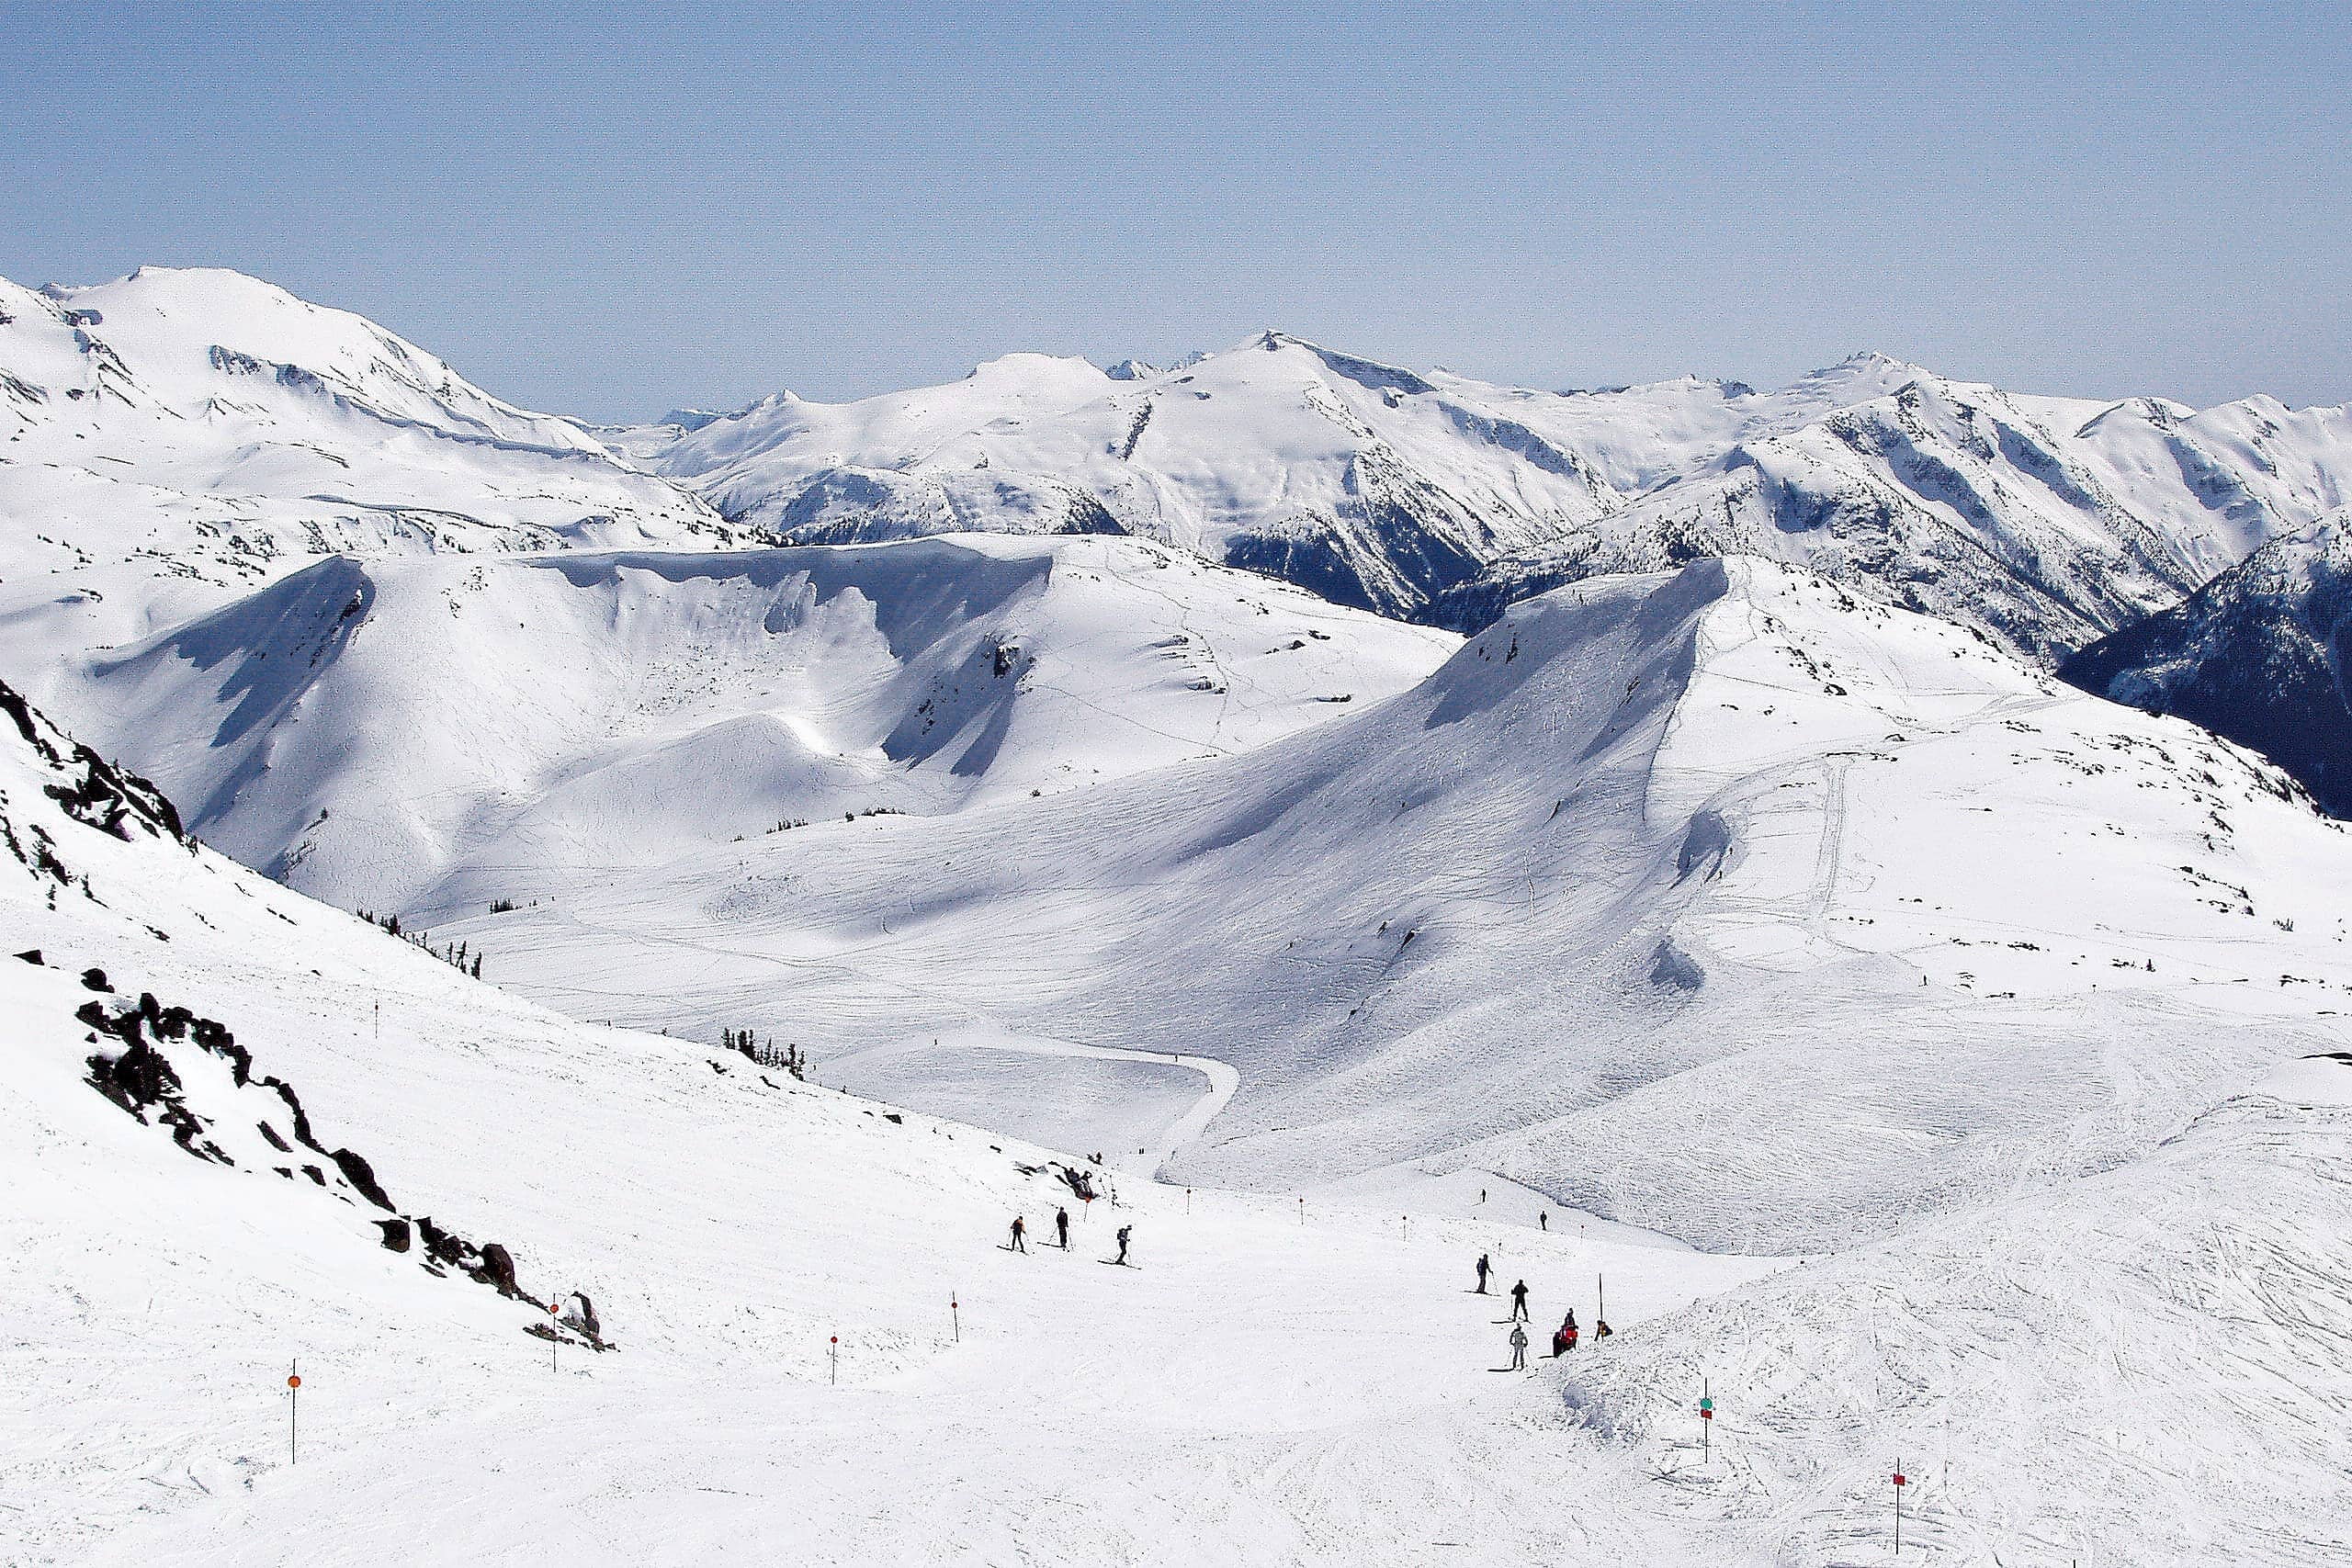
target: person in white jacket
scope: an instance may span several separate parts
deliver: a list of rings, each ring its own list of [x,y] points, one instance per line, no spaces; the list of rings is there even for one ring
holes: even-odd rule
[[[1522,1324],[1515,1320],[1510,1340],[1512,1355],[1510,1370],[1521,1371],[1526,1370],[1526,1352],[1529,1342],[1529,1337]]]

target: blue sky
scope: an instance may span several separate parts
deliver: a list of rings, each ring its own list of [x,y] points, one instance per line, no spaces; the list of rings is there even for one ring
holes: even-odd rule
[[[1002,351],[1167,357],[1273,325],[1370,355],[1547,387],[1700,373],[1775,383],[1863,346],[2027,389],[2220,400],[2265,389],[2296,402],[2352,400],[2352,23],[2344,8],[1640,6],[1507,8],[1067,7],[662,9],[28,6],[4,0],[9,50],[0,54],[0,272],[24,282],[102,280],[145,262],[230,265],[382,321],[516,401],[607,418],[743,400],[783,386],[830,398],[944,378]]]

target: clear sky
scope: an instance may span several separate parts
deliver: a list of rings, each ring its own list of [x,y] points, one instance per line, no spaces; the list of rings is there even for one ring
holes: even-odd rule
[[[230,265],[381,321],[515,401],[603,418],[741,402],[782,386],[827,399],[946,378],[1012,349],[1147,358],[1227,344],[1269,324],[1374,356],[1545,387],[1703,373],[1772,384],[1863,346],[2023,389],[2221,400],[2265,389],[2296,402],[2352,400],[2352,25],[2346,7],[1634,6],[1506,9],[1073,6],[1069,9],[318,6],[0,4],[0,272],[25,283],[101,281],[146,262]]]

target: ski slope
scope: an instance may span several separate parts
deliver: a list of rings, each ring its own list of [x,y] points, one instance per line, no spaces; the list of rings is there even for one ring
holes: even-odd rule
[[[15,1266],[0,1275],[0,1541],[23,1563],[707,1562],[1135,1563],[1854,1563],[1884,1554],[1884,1468],[1899,1457],[1917,1479],[1910,1537],[1951,1562],[2324,1563],[2347,1544],[2324,1499],[2344,1473],[2346,1180],[2352,1171],[2352,1062],[2312,1057],[2237,1084],[2158,1146],[2090,1176],[2043,1175],[1835,1258],[1714,1257],[1558,1210],[1530,1229],[1532,1196],[1498,1179],[1487,1205],[1459,1180],[1379,1201],[1182,1190],[1106,1173],[1066,1253],[1046,1245],[1069,1156],[775,1077],[705,1045],[571,1023],[180,840],[168,807],[27,710],[0,726],[0,1226]],[[136,1033],[175,1067],[196,1154],[93,1087],[84,1008],[118,1019],[140,989],[232,1027],[253,1079],[187,1034]],[[1605,1288],[1614,1339],[1510,1373],[1502,1299],[1470,1292],[1479,1251],[1531,1289],[1537,1348],[1570,1304],[1589,1329]],[[397,1212],[511,1254],[516,1295],[383,1246],[382,1221]],[[317,1180],[271,1171],[261,1128],[361,1156],[382,1208],[338,1160]],[[1691,1406],[1703,1382],[1721,1414],[1702,1461]],[[1133,1226],[1135,1268],[1103,1267],[1119,1224]],[[1028,1256],[1000,1247],[1012,1213],[1031,1221]],[[580,1295],[593,1299],[602,1352],[582,1333]],[[559,1343],[531,1336],[560,1296]],[[283,1380],[302,1374],[296,1436]]]
[[[1148,1091],[1172,1119],[1181,1095],[1170,1073],[1039,1057],[1015,1071],[955,1043],[968,1026],[1232,1065],[1240,1085],[1212,1127],[1167,1166],[1172,1178],[1283,1190],[1392,1168],[1487,1168],[1570,1204],[1713,1246],[1780,1252],[1842,1247],[2037,1176],[2086,1173],[2143,1154],[2221,1095],[2290,1055],[2340,1048],[2352,974],[2336,900],[2352,849],[2278,771],[2194,728],[2086,698],[1963,630],[1887,608],[1775,565],[1746,559],[1560,591],[1518,609],[1403,695],[1238,757],[1182,764],[1065,798],[1015,798],[939,820],[841,820],[686,857],[445,928],[486,947],[507,981],[576,1015],[701,1034],[746,1026],[813,1049],[821,1077],[1079,1148],[1154,1146],[1132,1109]]]

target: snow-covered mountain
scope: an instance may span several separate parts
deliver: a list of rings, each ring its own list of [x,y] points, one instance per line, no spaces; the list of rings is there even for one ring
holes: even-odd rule
[[[1246,750],[1410,686],[1458,646],[1451,634],[1385,620],[1139,540],[970,536],[905,544],[698,554],[605,553],[359,560],[335,557],[141,643],[60,666],[58,695],[93,741],[139,765],[187,804],[192,829],[251,865],[346,908],[425,909],[550,893],[557,883],[841,818],[930,817],[997,798],[1062,791],[1173,761]]]
[[[933,821],[835,820],[563,886],[555,899],[450,925],[498,951],[508,981],[570,1010],[634,1023],[735,1019],[818,1045],[845,1083],[1069,1146],[1137,1148],[1186,1179],[1273,1189],[1410,1169],[1491,1169],[1562,1201],[1709,1245],[1783,1250],[1838,1246],[2001,1190],[2022,1171],[2073,1173],[2138,1156],[2233,1084],[2294,1053],[2340,1048],[2352,969],[2335,890],[2352,871],[2352,844],[2275,770],[2191,727],[2082,696],[1966,630],[1885,607],[1787,568],[1747,558],[1561,590],[1514,609],[1409,693],[1238,756],[1171,767],[1058,798],[1017,797]],[[1152,1143],[1187,1068],[1102,1062],[1102,1050],[1227,1063],[1238,1084],[1203,1137],[1170,1152]],[[996,1032],[1073,1042],[1076,1054],[1007,1066]],[[729,962],[712,972],[674,964],[660,939],[686,930]]]
[[[2352,498],[2352,410],[2291,411],[2263,398],[2198,412],[2170,403],[2018,396],[1865,354],[1772,392],[1699,378],[1590,392],[1544,393],[1376,364],[1273,332],[1167,372],[1125,362],[1114,378],[1078,360],[1012,355],[954,384],[829,406],[781,394],[685,435],[651,460],[734,517],[796,541],[876,539],[948,531],[1131,532],[1301,583],[1338,601],[1475,631],[1512,601],[1585,576],[1668,568],[1705,556],[1744,552],[1782,559],[1918,610],[1982,626],[2013,649],[2042,662],[2191,589],[2262,542]]]
[[[2352,1235],[2335,1195],[2352,1171],[2352,1066],[2321,1055],[2220,1082],[2171,1138],[2085,1177],[2045,1168],[1854,1251],[1800,1262],[1709,1256],[1568,1213],[1485,1175],[1381,1195],[1386,1210],[1159,1186],[964,1126],[815,1089],[715,1047],[562,1021],[187,841],[169,805],[0,690],[0,1496],[8,1557],[30,1564],[564,1561],[682,1564],[749,1551],[766,1561],[1210,1563],[1770,1562],[1825,1568],[1883,1546],[1889,1461],[1910,1472],[1906,1540],[1957,1562],[2099,1560],[2315,1566],[2352,1547],[2324,1499],[2341,1483],[2352,1373],[2339,1354]],[[1526,1376],[1496,1376],[1505,1326],[1467,1286],[1479,1253],[1531,1286],[1538,1336],[1567,1306],[1618,1331]],[[1871,1108],[1850,1095],[1780,1149],[1834,1166]],[[1470,657],[1446,694],[1510,703],[1509,676],[1546,651],[1525,621],[1519,660]],[[1961,1026],[1909,1062],[1939,1100],[1984,1066]],[[1679,1133],[1705,1161],[1737,1131],[1701,1103]],[[2154,1070],[2169,1095],[2185,1066],[2109,1038],[2112,1066]],[[1703,1386],[1716,1405],[1703,1460],[1691,1407]],[[1068,1252],[1046,1244],[1057,1205],[1077,1221]],[[1027,1257],[1001,1245],[1012,1213],[1030,1220]],[[1142,1267],[1103,1269],[1123,1225]]]
[[[311,304],[252,277],[222,270],[146,267],[105,286],[30,290],[0,279],[0,639],[22,682],[41,649],[109,644],[328,552],[422,553],[725,542],[735,536],[704,505],[618,457],[572,422],[515,408],[473,387],[438,358],[356,315]]]
[[[2273,541],[2180,603],[2135,622],[2085,649],[2060,666],[2063,677],[2120,703],[2183,716],[2269,756],[2302,782],[2333,815],[2352,816],[2352,700],[2347,700],[2347,655],[2352,655],[2352,513],[2337,513],[2312,527]]]

